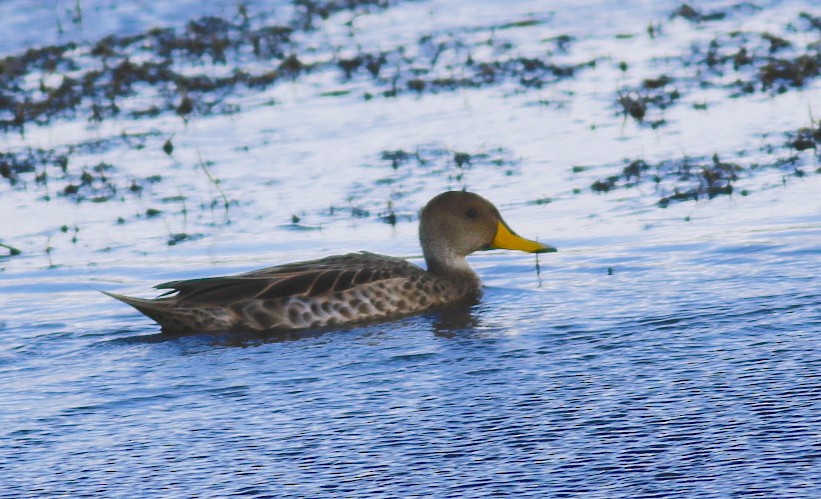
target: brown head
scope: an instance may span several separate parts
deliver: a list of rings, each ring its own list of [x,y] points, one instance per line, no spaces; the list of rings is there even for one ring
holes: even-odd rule
[[[503,220],[497,208],[487,200],[472,192],[451,191],[437,195],[422,209],[420,216],[419,235],[428,270],[436,274],[453,275],[467,275],[475,279],[475,275],[464,258],[475,251],[493,249],[508,249],[536,253],[557,251],[554,247],[526,239],[515,234]]]

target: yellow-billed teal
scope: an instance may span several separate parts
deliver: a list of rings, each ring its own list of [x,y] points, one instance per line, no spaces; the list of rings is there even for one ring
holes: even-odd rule
[[[165,332],[299,329],[387,319],[478,299],[482,293],[480,279],[466,261],[466,256],[476,251],[491,249],[508,249],[536,253],[557,251],[553,247],[520,237],[509,228],[494,205],[476,193],[451,191],[436,195],[420,212],[419,237],[427,266],[425,270],[400,258],[362,252],[273,267],[236,275],[167,282],[155,287],[170,291],[155,299],[143,299],[105,293],[132,306],[160,324]]]

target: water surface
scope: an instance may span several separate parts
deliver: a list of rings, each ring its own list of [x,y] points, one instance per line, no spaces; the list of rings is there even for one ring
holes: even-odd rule
[[[785,29],[809,8],[802,2],[762,2],[755,10],[727,2],[702,2],[700,12],[727,11],[724,19],[696,22],[669,15],[681,6],[674,2],[621,2],[511,3],[405,2],[355,15],[343,11],[298,36],[294,50],[322,59],[332,52],[427,50],[423,36],[450,43],[441,55],[458,62],[464,42],[476,58],[548,56],[558,64],[597,63],[533,89],[514,77],[491,85],[385,96],[383,83],[363,74],[346,80],[333,68],[322,68],[261,90],[235,89],[237,112],[110,119],[96,124],[81,113],[2,135],[7,149],[54,148],[141,132],[141,140],[72,152],[66,177],[52,174],[45,185],[24,171],[18,183],[0,185],[0,241],[23,251],[0,259],[0,461],[2,497],[159,496],[359,497],[388,496],[482,497],[821,497],[821,203],[817,153],[785,145],[799,128],[813,126],[807,110],[819,113],[819,83],[734,97],[732,84],[701,87],[682,58],[696,45],[738,30],[790,37],[797,52],[812,43],[812,32]],[[556,254],[535,256],[491,251],[470,258],[487,286],[483,300],[469,311],[424,314],[385,324],[288,334],[225,334],[163,335],[152,322],[97,289],[151,296],[150,286],[166,280],[246,271],[257,267],[365,249],[420,260],[415,213],[436,192],[467,187],[493,200],[518,233],[558,246]],[[69,4],[58,8],[63,31],[25,1],[6,2],[11,35],[0,43],[0,52],[13,55],[38,42],[22,26],[42,22],[43,43],[93,42],[111,33],[136,34],[156,25],[180,28],[202,15],[235,17],[235,6],[176,2],[174,8],[145,4],[135,11],[105,2],[82,2],[83,22],[72,25]],[[621,177],[607,193],[590,188],[633,161],[739,165],[732,193],[659,205],[659,199],[703,185],[707,178],[658,170],[659,183],[648,176],[627,187]],[[682,97],[640,123],[619,111],[617,91],[670,72]],[[64,193],[103,160],[118,194],[98,202]],[[277,23],[293,15],[291,6],[251,4],[249,10]],[[136,109],[156,97],[148,87],[123,101]],[[567,53],[557,49],[556,36],[572,36]],[[648,37],[649,24],[660,25],[662,36]],[[748,76],[727,71],[719,81]]]

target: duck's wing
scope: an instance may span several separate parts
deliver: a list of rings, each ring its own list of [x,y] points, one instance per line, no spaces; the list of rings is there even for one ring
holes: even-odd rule
[[[285,298],[293,296],[314,297],[332,294],[364,284],[368,284],[387,279],[404,278],[425,272],[420,268],[402,259],[367,253],[350,254],[262,269],[238,275],[175,281],[160,284],[155,288],[169,290],[163,296],[173,299],[179,303],[187,303],[207,305],[221,305],[241,299],[254,299],[267,300]]]

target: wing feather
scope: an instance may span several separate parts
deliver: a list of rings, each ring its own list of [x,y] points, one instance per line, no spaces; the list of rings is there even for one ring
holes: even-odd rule
[[[355,253],[316,260],[266,268],[232,276],[214,277],[166,282],[155,287],[168,291],[164,295],[182,302],[213,305],[224,305],[242,299],[257,299],[268,300],[286,298],[292,296],[316,297],[346,290],[358,286],[396,277],[406,277],[424,270],[404,260],[368,253]],[[176,292],[176,296],[167,296]]]

